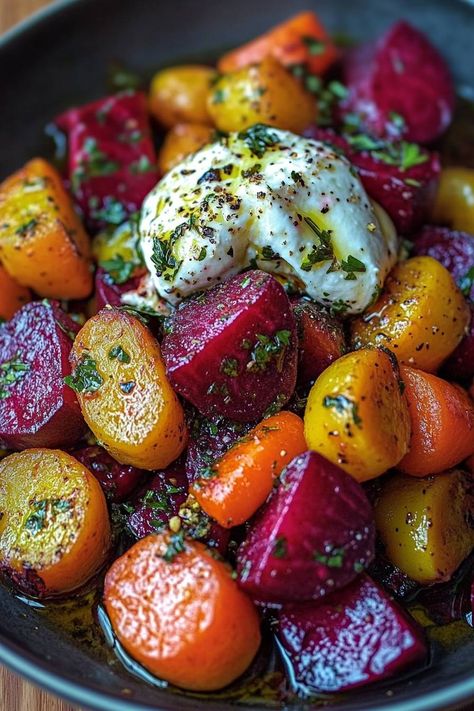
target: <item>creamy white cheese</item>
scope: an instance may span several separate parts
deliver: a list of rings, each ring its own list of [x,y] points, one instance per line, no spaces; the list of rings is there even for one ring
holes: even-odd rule
[[[292,280],[315,300],[346,313],[360,313],[376,297],[388,272],[396,261],[397,241],[393,224],[381,208],[371,203],[359,179],[347,161],[322,143],[273,128],[254,127],[243,134],[233,134],[205,147],[182,162],[162,179],[144,201],[140,225],[140,237],[143,254],[159,295],[173,304],[195,292],[209,287],[251,265]]]

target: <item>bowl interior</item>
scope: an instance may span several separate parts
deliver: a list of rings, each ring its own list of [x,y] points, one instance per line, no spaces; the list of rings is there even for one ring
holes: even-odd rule
[[[259,0],[240,0],[239,4],[214,0],[175,0],[171,3],[148,0],[69,0],[0,40],[0,94],[2,101],[0,124],[0,180],[35,154],[49,154],[43,128],[61,110],[105,95],[107,69],[114,59],[147,76],[158,67],[180,61],[216,57],[221,50],[248,39],[300,9],[315,8],[330,30],[346,34],[359,41],[376,36],[394,20],[405,16],[433,39],[450,62],[459,85],[474,92],[474,55],[472,51],[474,6],[459,0],[353,0],[350,4],[341,0]],[[232,702],[221,695],[202,700],[175,694],[143,682],[129,674],[119,662],[106,663],[100,654],[54,625],[35,608],[27,606],[0,585],[0,660],[81,705],[110,710],[149,708],[170,709],[233,709]],[[382,704],[399,709],[446,708],[474,697],[472,662],[474,655],[474,635],[463,644],[436,650],[430,667],[410,678],[352,693],[336,702],[336,709],[379,708]],[[241,708],[255,708],[254,701],[240,701]],[[306,707],[302,701],[296,708]]]

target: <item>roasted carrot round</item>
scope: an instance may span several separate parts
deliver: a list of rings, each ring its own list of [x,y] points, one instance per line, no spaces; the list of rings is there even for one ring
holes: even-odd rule
[[[59,450],[32,449],[10,455],[0,462],[0,566],[22,590],[37,596],[48,596],[70,591],[84,584],[104,563],[110,547],[111,539],[109,519],[105,497],[97,480],[86,468],[70,455]]]
[[[412,426],[409,450],[398,466],[401,471],[414,476],[425,476],[443,471],[456,465],[474,453],[474,403],[464,389],[435,376],[407,366],[401,366],[401,375],[405,386]]]
[[[1,265],[0,268],[0,318],[6,320],[11,319],[18,309],[31,300],[31,294],[28,289],[18,284]]]
[[[307,449],[301,418],[291,412],[283,411],[264,420],[245,437],[234,445],[209,471],[206,476],[199,479],[192,485],[192,492],[205,512],[224,527],[229,528],[243,523],[250,518],[263,503],[270,493],[275,479],[292,459]]]
[[[302,64],[315,74],[321,74],[325,72],[337,57],[337,49],[319,20],[313,12],[302,12],[280,24],[257,38],[222,56],[218,63],[218,68],[221,73],[228,72],[259,62],[267,56],[273,56],[282,64],[289,67]]]
[[[260,632],[258,615],[251,601],[237,586],[231,575],[231,569],[224,563],[216,559],[202,543],[185,540],[178,534],[160,534],[146,537],[138,542],[113,564],[106,576],[104,592],[105,605],[115,633],[127,652],[151,672],[177,686],[196,691],[208,691],[222,688],[241,675],[250,664],[260,645]]]

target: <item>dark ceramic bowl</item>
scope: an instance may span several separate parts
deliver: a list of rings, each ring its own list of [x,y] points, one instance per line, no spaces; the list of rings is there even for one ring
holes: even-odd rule
[[[0,39],[0,179],[44,148],[43,129],[50,119],[68,106],[100,97],[106,90],[106,68],[114,58],[147,75],[153,68],[187,59],[217,56],[220,50],[246,40],[298,10],[314,6],[330,30],[345,33],[359,40],[375,36],[394,20],[404,16],[425,31],[449,58],[459,86],[474,93],[474,6],[465,0],[304,0],[172,0],[72,0],[58,3]],[[211,709],[226,711],[235,708],[229,700],[215,697],[204,700],[178,695],[152,686],[128,674],[119,662],[110,665],[15,597],[6,589],[0,586],[0,661],[33,681],[82,706],[113,711]],[[368,688],[346,696],[335,705],[339,709],[375,709],[384,706],[394,711],[456,708],[474,700],[474,642],[471,635],[469,642],[435,657],[431,667],[407,679],[394,680],[390,686]],[[242,703],[241,709],[257,708]]]

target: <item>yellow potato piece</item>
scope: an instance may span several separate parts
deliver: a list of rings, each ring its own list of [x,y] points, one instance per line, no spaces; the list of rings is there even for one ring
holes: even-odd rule
[[[158,72],[153,77],[150,88],[149,105],[152,115],[165,127],[170,128],[179,123],[211,123],[207,107],[207,98],[212,85],[218,75],[215,69],[204,65],[182,65],[168,68]]]
[[[441,263],[429,256],[418,256],[397,264],[386,280],[383,293],[378,301],[352,322],[352,343],[355,348],[360,348],[368,345],[386,347],[394,352],[400,362],[428,372],[435,372],[441,364],[454,350],[465,334],[470,318],[470,312],[465,299],[448,271]]]
[[[169,130],[160,149],[158,159],[158,167],[161,174],[163,174],[170,170],[183,160],[187,156],[195,152],[211,141],[214,131],[209,125],[194,123],[179,123]]]
[[[159,344],[147,327],[129,313],[121,309],[106,307],[85,324],[77,336],[71,354],[71,362],[73,369],[73,385],[76,390],[83,415],[88,425],[96,437],[115,459],[122,463],[150,470],[166,467],[180,455],[186,444],[186,432],[183,409],[167,378]]]
[[[84,584],[105,562],[111,543],[110,525],[105,497],[97,480],[84,466],[71,456],[59,450],[33,449],[10,455],[0,462],[0,563],[20,588],[39,596],[53,595],[70,591]]]
[[[309,448],[319,453],[361,482],[377,477],[398,463],[408,450],[410,434],[410,423],[407,400],[401,390],[398,369],[390,356],[383,351],[375,349],[365,349],[343,356],[330,365],[317,379],[309,394],[304,419],[306,440]]]
[[[441,171],[440,180],[433,210],[433,223],[448,224],[454,229],[468,232],[474,234],[474,169],[455,167],[448,167]]]
[[[376,526],[384,545],[387,558],[414,580],[425,585],[448,580],[474,547],[474,531],[469,522],[474,506],[474,498],[470,492],[469,475],[460,470],[452,470],[425,478],[415,478],[398,473],[384,483],[375,510]]]
[[[208,110],[218,129],[227,132],[244,130],[257,123],[261,123],[300,133],[310,124],[315,121],[317,112],[315,99],[290,72],[281,65],[273,57],[268,57],[259,64],[252,65],[225,75],[216,82],[208,98]]]

